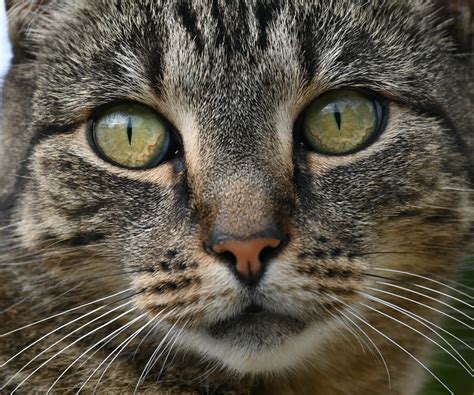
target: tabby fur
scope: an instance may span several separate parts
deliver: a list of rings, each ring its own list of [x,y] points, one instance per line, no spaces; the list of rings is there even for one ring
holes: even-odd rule
[[[434,336],[427,322],[438,325],[450,300],[447,285],[456,280],[472,244],[474,185],[470,60],[466,55],[470,26],[451,29],[450,15],[468,15],[469,4],[455,1],[445,12],[441,4],[423,0],[211,1],[91,0],[7,1],[10,35],[14,45],[13,65],[4,83],[0,152],[1,246],[0,295],[0,381],[4,392],[45,393],[68,366],[72,365],[52,388],[53,393],[83,392],[118,393],[138,393],[321,394],[415,394],[429,375],[420,363],[428,364],[434,345],[423,336]],[[127,100],[143,103],[165,116],[179,132],[181,147],[173,159],[151,170],[133,170],[117,167],[96,156],[87,139],[91,118],[102,106]],[[324,156],[307,150],[298,140],[295,124],[305,107],[324,92],[342,87],[371,91],[386,101],[387,117],[382,135],[366,149],[346,156]],[[250,289],[238,281],[229,262],[203,248],[215,230],[246,240],[271,226],[284,230],[287,242],[269,262],[259,285]],[[285,325],[269,321],[266,326],[245,326],[227,321],[255,303],[270,312],[293,317]],[[379,302],[376,297],[424,318],[422,322]],[[143,381],[140,377],[155,349],[160,356]],[[113,331],[119,336],[109,338],[76,362],[76,358]],[[50,316],[54,318],[16,330]]]

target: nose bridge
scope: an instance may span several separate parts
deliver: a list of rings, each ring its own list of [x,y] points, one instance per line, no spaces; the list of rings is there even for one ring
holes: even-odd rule
[[[276,189],[245,179],[233,179],[226,182],[226,187],[221,189],[217,188],[213,194],[213,199],[206,202],[208,206],[206,211],[209,219],[208,239],[213,245],[229,238],[243,240],[259,237],[271,237],[279,239],[283,237],[283,223],[288,215],[288,207]]]
[[[283,238],[282,223],[287,220],[293,192],[292,178],[293,166],[291,152],[286,140],[281,142],[272,120],[270,103],[261,108],[254,103],[265,103],[265,96],[253,89],[248,88],[245,92],[233,92],[218,102],[213,102],[205,114],[199,114],[198,130],[195,142],[187,156],[188,179],[192,200],[204,241],[232,238],[243,240],[261,236]],[[219,114],[219,117],[212,117],[208,114]]]
[[[250,286],[255,286],[262,277],[271,256],[275,255],[280,250],[288,236],[288,223],[289,211],[280,198],[282,194],[264,179],[259,180],[248,177],[227,177],[226,187],[215,190],[210,208],[213,215],[208,215],[208,226],[204,233],[204,243],[207,251],[216,253],[223,262],[230,263],[231,271],[235,273],[240,281]]]

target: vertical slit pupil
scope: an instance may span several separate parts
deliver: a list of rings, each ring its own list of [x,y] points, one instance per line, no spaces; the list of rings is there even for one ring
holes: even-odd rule
[[[131,117],[128,117],[127,131],[128,141],[129,141],[129,145],[131,145],[132,135],[132,122]]]
[[[341,114],[339,109],[336,103],[334,106],[334,114],[337,125],[339,130],[341,129]]]

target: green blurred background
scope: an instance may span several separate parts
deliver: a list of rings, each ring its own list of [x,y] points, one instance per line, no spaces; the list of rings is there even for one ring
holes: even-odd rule
[[[434,373],[453,391],[455,395],[474,395],[474,379],[464,370],[451,357],[441,350],[436,356],[430,366]],[[448,330],[472,346],[474,343],[474,331],[452,320],[445,320],[444,329]],[[473,296],[474,282],[474,259],[464,269],[461,276],[459,290]],[[420,395],[443,395],[450,393],[434,379],[429,381]],[[471,366],[474,366],[474,351],[470,350],[450,337],[445,338],[451,342]],[[454,306],[472,317],[474,312],[473,309],[459,303]],[[467,302],[472,305],[473,299],[463,298]],[[466,318],[459,314],[456,317],[460,319],[464,318],[464,322],[467,322]],[[468,323],[472,325],[472,321]]]

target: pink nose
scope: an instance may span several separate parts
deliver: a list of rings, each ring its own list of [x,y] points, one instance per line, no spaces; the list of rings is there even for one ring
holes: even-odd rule
[[[280,245],[281,241],[273,238],[254,238],[246,240],[229,239],[216,244],[212,247],[213,251],[220,254],[226,252],[230,253],[235,257],[236,263],[236,268],[240,278],[245,281],[248,281],[252,279],[259,278],[262,271],[262,264],[260,258],[261,252],[266,248],[276,248]]]

